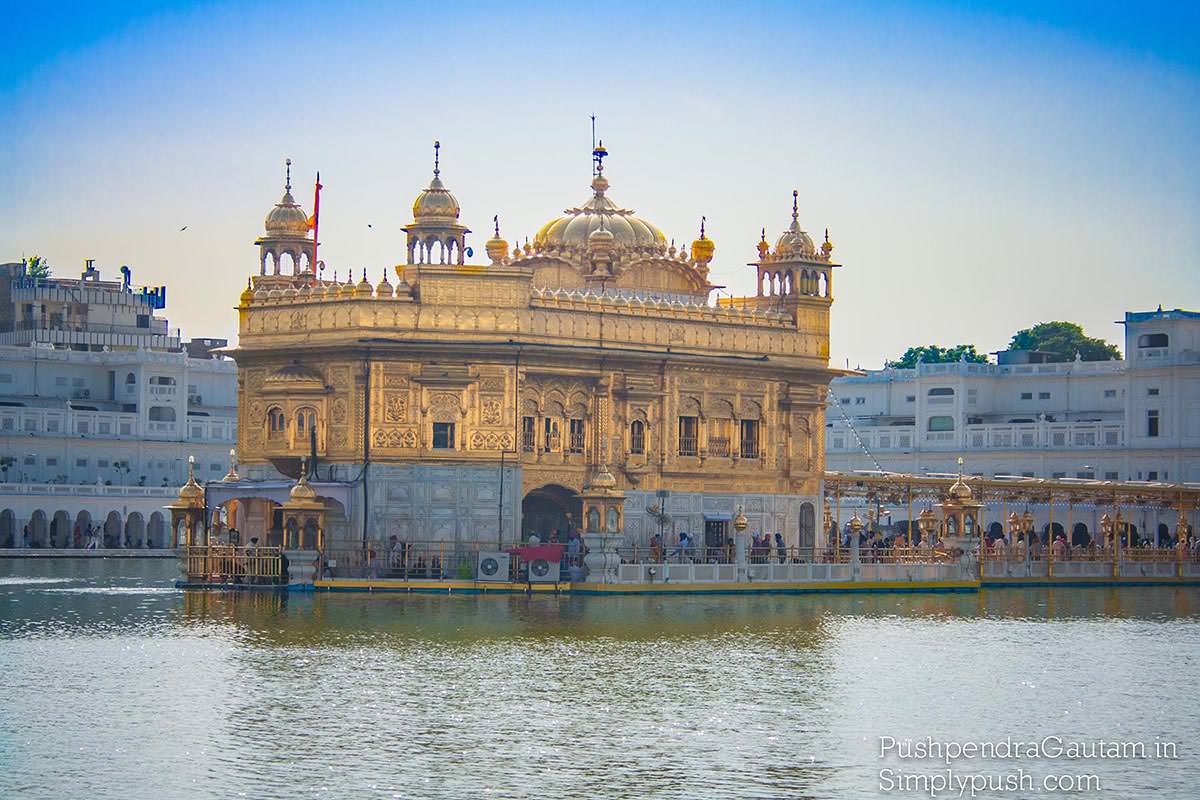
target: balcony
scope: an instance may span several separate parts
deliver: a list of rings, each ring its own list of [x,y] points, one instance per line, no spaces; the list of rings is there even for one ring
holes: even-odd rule
[[[1067,423],[971,425],[966,427],[966,449],[1064,449],[1115,448],[1124,444],[1123,422],[1069,422]]]
[[[137,414],[117,412],[68,409],[19,407],[0,410],[0,434],[7,435],[85,437],[95,439],[131,440],[144,439],[155,440],[176,439],[185,431],[188,441],[232,443],[236,440],[236,421],[231,417],[189,417],[186,423],[159,421],[142,422]]]
[[[710,437],[708,440],[708,455],[715,457],[728,457],[730,453],[730,440],[726,437]]]

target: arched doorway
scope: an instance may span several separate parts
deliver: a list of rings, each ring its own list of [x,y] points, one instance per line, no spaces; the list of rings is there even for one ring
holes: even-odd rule
[[[1061,536],[1065,537],[1065,531],[1062,525],[1055,521],[1052,525],[1048,523],[1043,526],[1040,539],[1043,545],[1049,545],[1052,539],[1056,539]]]
[[[993,521],[988,527],[987,537],[989,542],[993,542],[1000,539],[1004,538],[1004,532],[1003,525],[999,522]]]
[[[147,536],[147,546],[153,548],[162,548],[166,547],[166,527],[163,514],[158,511],[154,511],[150,518]]]
[[[559,541],[565,541],[569,532],[578,526],[582,512],[582,503],[578,494],[572,490],[556,484],[551,484],[533,490],[526,494],[522,502],[522,539],[535,534],[544,541],[548,541],[557,531]]]
[[[46,545],[48,526],[47,515],[43,510],[39,509],[32,513],[28,527],[28,541],[24,542],[24,546],[29,547],[43,547]]]
[[[121,539],[123,530],[120,514],[114,510],[109,512],[103,525],[103,546],[109,548],[117,548],[123,546]]]
[[[64,510],[59,510],[54,515],[50,524],[50,536],[51,546],[55,548],[66,548],[72,546],[72,540],[71,519],[69,513]]]
[[[82,510],[76,515],[75,528],[72,534],[72,538],[74,539],[75,530],[79,532],[79,536],[83,547],[89,547],[92,540],[93,527],[92,518],[89,511]]]
[[[130,514],[125,523],[125,544],[130,547],[137,548],[141,548],[145,547],[145,525],[143,517],[141,513],[135,511]]]
[[[1080,522],[1073,525],[1071,545],[1074,547],[1079,547],[1088,546],[1091,542],[1091,536],[1088,527],[1085,523]]]
[[[13,547],[18,545],[18,538],[16,530],[16,522],[15,513],[10,509],[4,509],[0,514],[0,547]]]

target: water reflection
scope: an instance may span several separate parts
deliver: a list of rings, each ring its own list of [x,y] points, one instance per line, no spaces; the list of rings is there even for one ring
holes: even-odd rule
[[[0,667],[8,692],[0,714],[0,795],[119,797],[460,797],[468,795],[574,797],[877,797],[875,742],[879,734],[960,738],[1057,733],[1193,740],[1200,732],[1195,715],[1153,679],[1166,665],[1183,676],[1200,667],[1200,593],[1190,589],[1006,589],[975,594],[638,597],[466,596],[177,592],[170,562],[0,562]],[[1102,763],[1106,798],[1132,797],[1200,781],[1194,759],[1170,764]]]

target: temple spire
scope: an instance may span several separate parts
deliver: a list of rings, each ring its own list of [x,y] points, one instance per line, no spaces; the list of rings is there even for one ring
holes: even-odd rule
[[[440,141],[435,140],[434,146],[435,152],[434,175],[435,178],[439,177],[440,173]]]

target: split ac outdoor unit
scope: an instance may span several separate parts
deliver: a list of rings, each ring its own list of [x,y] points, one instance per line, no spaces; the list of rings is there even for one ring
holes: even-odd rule
[[[497,552],[480,552],[477,570],[477,581],[510,581],[510,554]]]
[[[560,561],[551,561],[544,559],[534,559],[528,562],[528,580],[531,584],[535,582],[542,583],[558,583],[560,579]]]

